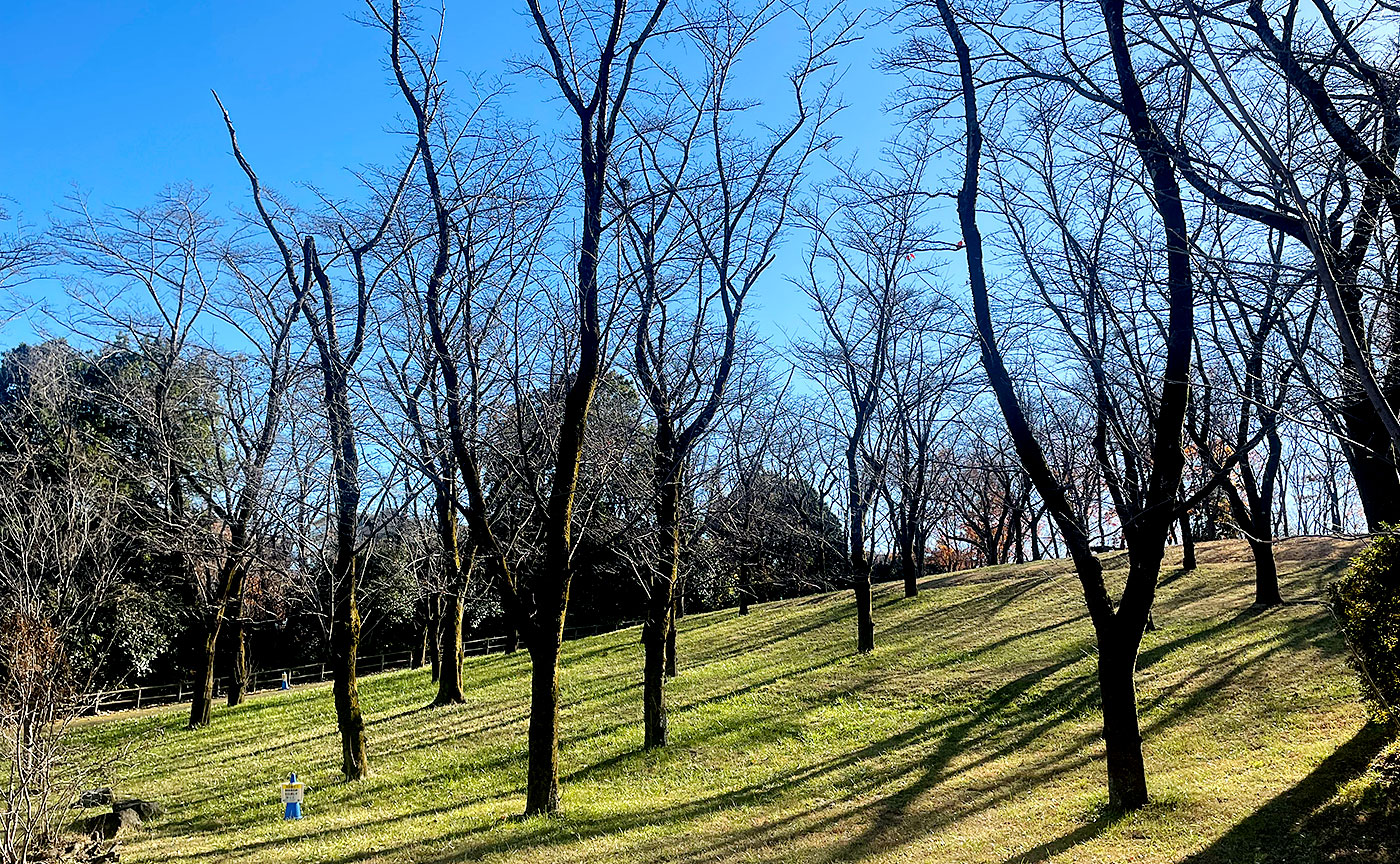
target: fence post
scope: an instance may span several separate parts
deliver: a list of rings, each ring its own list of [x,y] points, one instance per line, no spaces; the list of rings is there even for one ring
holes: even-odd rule
[[[142,689],[139,685],[136,689],[135,704],[134,708],[138,710],[141,706],[141,701]]]

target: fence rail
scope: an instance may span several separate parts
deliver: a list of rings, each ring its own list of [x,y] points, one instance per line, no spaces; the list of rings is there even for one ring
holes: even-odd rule
[[[80,700],[90,714],[132,710],[191,701],[198,684],[186,681],[98,691],[80,696]],[[326,662],[249,672],[248,693],[279,688],[285,674],[290,685],[328,681],[330,670]],[[363,676],[410,667],[414,652],[406,650],[357,658],[357,672]],[[463,656],[480,656],[505,651],[509,640],[504,635],[463,641]],[[640,621],[629,621],[613,625],[566,628],[564,638],[570,641],[639,625]]]

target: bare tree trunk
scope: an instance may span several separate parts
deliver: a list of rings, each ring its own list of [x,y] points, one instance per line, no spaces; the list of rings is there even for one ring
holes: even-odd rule
[[[230,661],[230,670],[227,703],[228,707],[235,707],[243,703],[248,691],[249,673],[246,649],[246,626],[241,616],[232,621],[228,634]]]
[[[419,637],[415,642],[411,649],[410,664],[410,669],[414,670],[421,669],[424,665],[427,653],[427,628],[425,625],[420,631]]]
[[[853,577],[857,614],[857,648],[860,653],[867,653],[875,649],[872,603],[872,585],[868,566],[862,575]]]
[[[438,481],[435,505],[442,556],[441,561],[443,583],[451,594],[443,601],[439,629],[439,662],[438,691],[432,704],[436,706],[465,703],[461,684],[462,626],[466,580],[463,573],[456,512],[453,503],[456,499],[454,481],[449,477]]]
[[[650,580],[646,619],[641,630],[644,649],[644,748],[666,747],[668,739],[668,715],[665,697],[668,657],[675,612],[675,592],[679,569],[679,511],[681,491],[680,465],[670,447],[671,439],[670,428],[663,415],[657,430],[658,447],[654,463],[657,529],[660,536],[657,560]]]
[[[919,592],[918,581],[920,573],[914,550],[915,542],[914,532],[911,526],[906,524],[900,532],[899,541],[905,598],[912,598],[917,596]]]
[[[851,440],[846,450],[849,517],[850,521],[848,557],[851,577],[855,596],[857,619],[857,649],[860,654],[875,650],[872,599],[871,567],[865,551],[865,522],[867,513],[865,499],[861,496],[857,448],[863,439],[863,432],[858,432]]]
[[[644,748],[664,747],[668,742],[668,714],[665,696],[667,642],[671,621],[670,583],[653,587],[653,594],[648,603],[648,617],[643,626],[644,667]]]
[[[1148,802],[1133,677],[1142,635],[1149,619],[1169,525],[1179,515],[1171,505],[1176,500],[1185,460],[1180,444],[1188,398],[1194,310],[1186,221],[1176,178],[1148,109],[1128,51],[1121,0],[1102,0],[1099,4],[1122,97],[1120,109],[1132,132],[1133,142],[1151,182],[1150,194],[1165,228],[1170,308],[1160,410],[1153,427],[1152,466],[1146,505],[1133,515],[1140,524],[1128,535],[1130,563],[1127,581],[1116,609],[1107,590],[1100,561],[1093,554],[1088,539],[1029,422],[996,341],[985,274],[983,242],[977,222],[978,177],[983,140],[971,54],[948,0],[935,1],[955,52],[962,97],[967,149],[963,183],[956,200],[960,227],[966,246],[975,317],[984,367],[1020,459],[1070,548],[1099,647],[1099,679],[1107,754],[1109,805],[1116,810],[1138,809]]]
[[[527,772],[527,813],[553,813],[559,809],[558,754],[558,715],[560,642],[544,633],[544,638],[528,639],[532,663],[531,680],[531,709],[528,733],[529,762]]]
[[[464,597],[459,591],[443,602],[439,629],[441,640],[437,694],[432,704],[438,706],[465,703],[462,687],[462,621],[464,613]]]
[[[1182,547],[1182,567],[1184,571],[1190,572],[1197,569],[1195,538],[1191,524],[1189,512],[1183,512],[1179,519]]]
[[[532,688],[525,814],[553,813],[559,809],[558,764],[558,721],[559,661],[572,572],[571,567],[573,512],[587,424],[596,387],[603,372],[603,325],[599,310],[599,266],[603,224],[603,203],[617,122],[637,59],[665,10],[668,0],[658,0],[638,33],[622,43],[628,4],[619,2],[613,8],[596,67],[578,79],[567,68],[576,58],[560,50],[560,42],[537,0],[527,0],[531,16],[553,64],[552,77],[579,121],[579,168],[582,188],[576,288],[577,312],[576,367],[568,377],[555,451],[555,465],[544,515],[544,554],[542,573],[532,581],[534,614],[527,640],[532,658]],[[576,89],[589,78],[592,83],[585,94]],[[621,50],[621,70],[613,68]],[[568,31],[567,21],[558,25]],[[615,87],[612,75],[619,72]]]
[[[1134,676],[1137,648],[1123,639],[1124,644],[1113,645],[1114,639],[1105,640],[1101,638],[1101,646],[1107,641],[1109,650],[1099,652],[1098,673],[1103,715],[1103,731],[1106,748],[1109,808],[1120,811],[1143,806],[1148,800],[1141,736],[1137,712]]]
[[[214,697],[216,672],[216,647],[222,619],[221,609],[207,626],[201,652],[200,681],[193,694],[188,729],[196,729],[209,725],[212,718],[212,705]]]
[[[1343,440],[1343,446],[1367,523],[1369,532],[1377,532],[1385,524],[1400,524],[1400,476],[1397,472],[1395,454],[1389,434],[1372,403],[1361,394],[1356,400],[1345,406],[1341,412],[1349,441]]]
[[[335,606],[331,637],[333,676],[333,693],[342,748],[342,772],[347,780],[360,780],[368,774],[364,721],[359,700],[357,676],[357,656],[361,624],[357,601],[358,571],[361,563],[351,549],[350,555],[344,566],[345,571],[335,579]]]
[[[1250,546],[1255,564],[1256,582],[1255,604],[1262,606],[1273,606],[1282,604],[1277,568],[1272,538],[1258,540],[1250,540]]]

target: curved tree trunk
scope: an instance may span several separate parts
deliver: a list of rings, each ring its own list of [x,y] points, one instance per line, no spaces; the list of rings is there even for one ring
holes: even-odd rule
[[[1400,524],[1400,476],[1397,472],[1395,453],[1389,434],[1371,402],[1362,395],[1342,409],[1347,436],[1342,443],[1364,513],[1369,531],[1376,532],[1385,524]]]

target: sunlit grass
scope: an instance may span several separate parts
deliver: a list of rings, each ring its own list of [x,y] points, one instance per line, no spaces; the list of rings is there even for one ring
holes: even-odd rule
[[[1251,611],[1251,573],[1240,544],[1204,546],[1200,571],[1166,580],[1140,665],[1139,688],[1153,805],[1125,819],[1106,818],[1092,637],[1076,582],[1061,562],[929,578],[920,597],[905,601],[900,585],[882,586],[876,594],[877,651],[856,656],[852,602],[845,593],[760,605],[746,618],[729,611],[683,618],[680,635],[682,674],[671,686],[673,744],[663,752],[641,751],[641,652],[636,629],[567,644],[564,655],[561,747],[564,811],[558,818],[522,819],[529,659],[522,654],[469,659],[465,671],[466,705],[427,709],[433,693],[426,670],[390,673],[363,680],[362,701],[369,714],[370,779],[354,785],[338,781],[338,743],[328,686],[260,695],[238,709],[217,709],[211,729],[187,733],[180,710],[94,721],[82,733],[107,746],[139,736],[141,745],[116,779],[120,790],[165,802],[171,815],[127,841],[123,861],[390,862],[485,861],[630,862],[693,861],[1178,861],[1206,849],[1200,860],[1254,860],[1268,833],[1330,803],[1367,794],[1353,777],[1382,743],[1369,726],[1327,611],[1314,604]],[[1285,545],[1279,562],[1289,600],[1314,599],[1351,549],[1318,542]],[[310,783],[306,819],[283,823],[276,784],[291,770]]]

